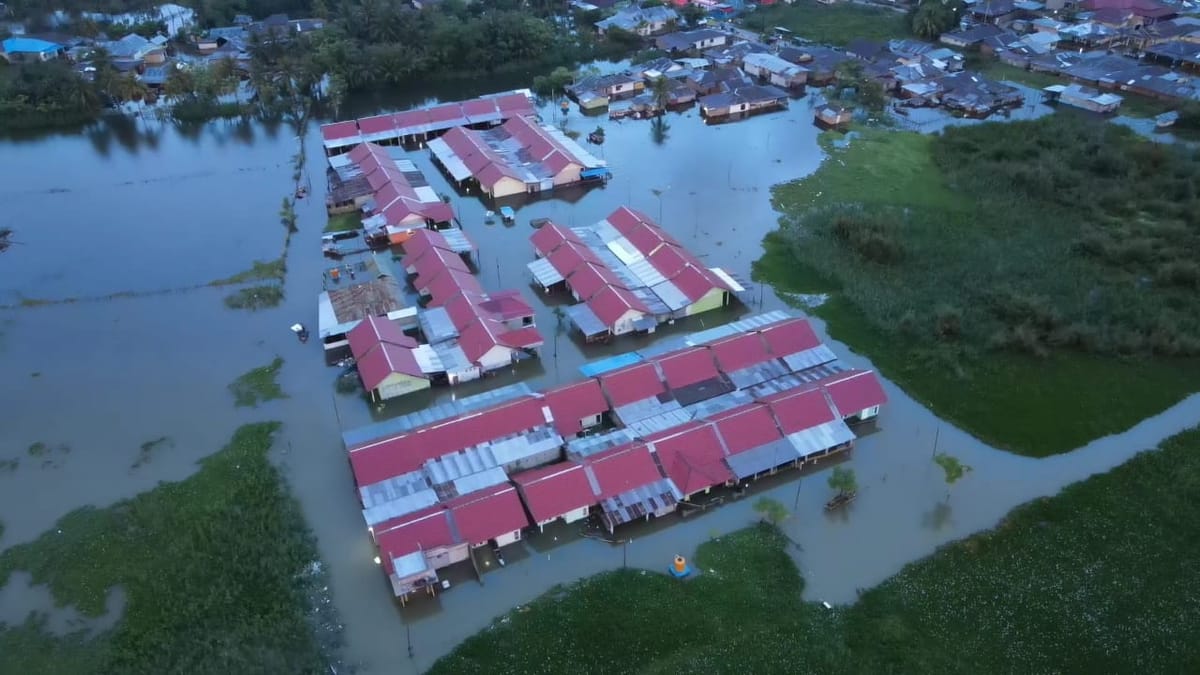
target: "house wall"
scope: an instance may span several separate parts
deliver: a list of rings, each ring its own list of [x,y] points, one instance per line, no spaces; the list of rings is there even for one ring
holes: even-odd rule
[[[373,391],[377,400],[385,400],[401,396],[430,387],[430,380],[400,373],[394,373],[388,377]]]
[[[590,511],[590,506],[584,506],[580,508],[569,512],[561,516],[566,523],[573,523],[587,518]]]
[[[599,425],[601,422],[601,414],[591,415],[580,419],[581,425],[584,430]]]
[[[481,369],[477,366],[472,365],[467,367],[454,370],[447,370],[448,383],[451,385],[472,381],[480,378],[483,375]]]
[[[478,366],[485,372],[507,367],[512,364],[512,350],[502,345],[495,345],[480,357],[478,361]]]
[[[559,447],[555,446],[543,451],[503,465],[501,466],[506,472],[511,473],[536,468],[557,461],[561,458],[561,453]]]
[[[495,540],[498,546],[505,546],[516,542],[521,539],[521,530],[513,530],[515,531],[496,537]]]
[[[581,173],[583,169],[581,165],[573,163],[567,166],[553,178],[553,184],[556,186],[571,185],[579,182]]]
[[[715,287],[699,299],[686,307],[686,315],[689,316],[716,309],[723,307],[727,302],[727,291]]]
[[[437,570],[467,559],[469,555],[469,546],[465,543],[447,547],[443,547],[427,550],[425,555],[431,569]]]
[[[526,187],[524,182],[510,177],[503,177],[489,188],[489,194],[494,197],[502,197],[526,193]]]
[[[160,49],[151,51],[144,56],[144,63],[150,65],[158,65],[164,63],[166,59],[166,52]]]
[[[633,331],[633,323],[641,318],[643,314],[635,310],[629,309],[609,328],[613,335],[622,335]]]

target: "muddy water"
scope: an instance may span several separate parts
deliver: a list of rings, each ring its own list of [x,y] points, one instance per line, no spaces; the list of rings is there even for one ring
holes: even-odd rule
[[[317,344],[299,345],[286,327],[297,320],[313,324],[323,262],[317,245],[324,220],[320,138],[313,128],[306,136],[314,196],[297,204],[300,232],[292,241],[285,300],[279,308],[253,313],[226,311],[219,288],[0,310],[0,370],[7,385],[0,390],[0,460],[20,459],[17,470],[0,474],[0,516],[7,528],[1,547],[32,540],[74,507],[106,504],[195,472],[195,461],[219,448],[239,424],[261,418],[285,422],[275,452],[315,532],[347,633],[347,656],[370,672],[418,672],[493,617],[559,583],[625,564],[656,571],[703,541],[754,521],[749,499],[689,518],[635,526],[620,533],[633,541],[622,547],[579,537],[578,527],[558,527],[506,551],[508,566],[477,581],[462,570],[451,571],[452,591],[402,610],[392,601],[361,522],[339,431],[426,404],[429,397],[372,409],[361,398],[334,393],[335,370],[323,367]],[[0,292],[8,305],[26,298],[98,297],[120,292],[183,289],[243,270],[252,260],[277,256],[283,234],[276,211],[288,186],[297,139],[288,127],[213,124],[191,133],[139,123],[102,132],[3,145],[0,154],[22,160],[6,163],[3,198],[22,243],[0,257]],[[1066,456],[1036,462],[994,451],[937,419],[889,383],[890,404],[851,460],[864,489],[846,512],[828,519],[820,508],[829,492],[821,472],[797,481],[791,476],[761,487],[797,512],[784,526],[803,547],[794,553],[808,580],[809,596],[841,602],[944,542],[991,525],[1012,506],[1104,469],[1200,419],[1200,399],[1193,398],[1128,433]],[[647,122],[612,123],[570,112],[565,126],[584,135],[602,123],[609,139],[600,150],[615,174],[608,186],[520,205],[515,227],[483,224],[486,205],[471,196],[454,199],[461,220],[481,248],[480,280],[489,288],[521,288],[534,299],[523,264],[531,259],[528,219],[547,216],[568,225],[593,222],[623,203],[646,211],[705,260],[748,278],[762,235],[776,224],[768,199],[771,184],[813,172],[821,160],[808,101],[799,100],[787,111],[726,125],[707,126],[693,112],[669,116],[670,129],[659,144]],[[431,398],[464,395],[519,379],[538,387],[578,378],[577,367],[590,358],[648,344],[672,332],[698,329],[743,313],[784,306],[768,288],[754,306],[708,315],[657,335],[586,350],[568,336],[560,337],[554,358],[552,298],[534,300],[547,340],[543,358],[485,383],[435,392]],[[291,397],[253,409],[235,409],[225,386],[241,373],[277,355],[287,360],[279,381]],[[949,495],[930,458],[935,435],[939,446],[976,468]],[[39,609],[38,590],[19,583],[4,589],[26,609]],[[453,192],[423,151],[412,155],[440,191]],[[27,454],[34,442],[69,448],[48,464]],[[142,443],[165,436],[172,439],[136,468]],[[836,343],[834,348],[854,365],[869,365]]]

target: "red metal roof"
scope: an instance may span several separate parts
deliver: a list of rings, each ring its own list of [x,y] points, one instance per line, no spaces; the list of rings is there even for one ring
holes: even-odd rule
[[[323,125],[321,128],[322,138],[327,141],[338,140],[355,136],[359,134],[357,124],[354,120]]]
[[[614,407],[619,407],[634,402],[657,396],[665,392],[665,388],[660,379],[657,371],[652,363],[642,363],[623,368],[600,375],[599,379],[606,394]]]
[[[714,289],[720,289],[724,287],[709,270],[695,265],[689,264],[669,279],[690,301],[695,302],[702,298]]]
[[[413,348],[417,346],[416,340],[406,335],[396,323],[384,317],[374,316],[369,316],[347,333],[347,337],[352,354],[356,360],[376,345],[386,342],[400,347]]]
[[[390,158],[385,149],[375,143],[365,142],[354,147],[347,155],[352,162],[361,167],[370,158],[374,160],[374,166],[379,166],[380,162],[389,160]]]
[[[672,353],[657,360],[657,364],[662,371],[668,386],[674,389],[678,389],[719,376],[711,355],[705,347],[694,347]]]
[[[544,339],[538,330],[535,326],[526,326],[521,328],[502,332],[497,335],[498,341],[505,346],[515,349],[531,349],[539,347],[544,344]]]
[[[432,247],[438,247],[449,250],[451,248],[444,236],[439,231],[428,229],[420,229],[413,232],[411,236],[402,245],[404,252],[414,260],[428,249]]]
[[[530,238],[536,252],[543,257],[548,255],[565,242],[569,242],[583,246],[583,241],[572,230],[552,222],[545,225],[534,233]]]
[[[555,426],[561,436],[571,438],[582,431],[581,420],[585,417],[602,414],[609,409],[598,382],[592,378],[547,391],[544,394],[547,404],[553,413]]]
[[[533,317],[535,312],[531,305],[523,298],[519,291],[513,290],[507,290],[491,293],[488,299],[479,303],[479,308],[499,320],[504,321]]]
[[[356,446],[350,450],[350,458],[357,485],[361,487],[416,470],[427,460],[543,426],[547,424],[542,401],[527,396],[500,404],[491,408],[447,420],[408,432],[389,436]]]
[[[511,484],[504,483],[487,489],[471,493],[450,501],[446,505],[453,515],[454,521],[462,540],[473,545],[483,544],[492,539],[528,527],[529,523],[516,490]]]
[[[691,256],[683,249],[675,246],[661,245],[646,257],[650,264],[664,276],[669,279],[673,277],[691,262]]]
[[[756,448],[778,440],[782,437],[769,408],[765,404],[753,403],[713,415],[709,419],[723,440],[730,454],[736,454]]]
[[[649,256],[669,244],[661,231],[648,225],[639,223],[623,233],[628,241],[645,256]]]
[[[458,343],[466,356],[472,363],[480,364],[484,356],[498,346],[509,347],[502,345],[499,335],[505,330],[498,323],[488,319],[481,319],[459,329]]]
[[[377,344],[360,357],[356,357],[356,361],[358,372],[364,386],[368,390],[374,390],[388,377],[393,374],[398,373],[420,378],[426,378],[411,349],[398,346],[386,342]]]
[[[870,371],[854,370],[840,373],[815,383],[824,386],[841,416],[851,416],[871,407],[886,404],[887,398],[875,373]]]
[[[441,505],[434,506],[381,523],[374,530],[376,542],[381,552],[381,562],[388,574],[393,573],[391,560],[418,551],[423,551],[456,544],[448,518],[448,511]]]
[[[713,342],[707,346],[712,352],[720,369],[727,373],[735,371],[764,362],[772,358],[768,352],[765,344],[758,333],[747,333]]]
[[[643,443],[630,443],[592,456],[585,460],[585,465],[595,479],[600,491],[597,497],[597,502],[655,482],[663,478],[648,448]]]
[[[631,230],[635,228],[638,224],[652,222],[641,212],[626,206],[621,206],[605,218],[619,233],[626,234]]]
[[[725,454],[719,438],[711,425],[693,422],[652,436],[646,439],[659,456],[660,463],[667,474],[685,496],[733,480],[733,475],[724,462]]]
[[[588,306],[597,317],[608,327],[613,327],[631,311],[644,315],[650,312],[649,308],[635,295],[622,287],[614,285],[606,285],[587,300]]]
[[[431,247],[416,258],[413,264],[414,270],[421,281],[430,281],[439,273],[447,270],[455,270],[469,274],[470,270],[457,253],[438,247]]]
[[[514,93],[494,98],[499,111],[509,113],[527,111],[532,111],[532,104],[526,95],[518,93]]]
[[[512,476],[512,481],[517,484],[527,506],[535,521],[539,523],[546,523],[577,509],[597,503],[597,501],[582,465],[575,462],[569,461],[555,464],[539,469],[523,472]]]
[[[427,110],[422,109],[399,112],[394,115],[394,123],[398,130],[410,130],[416,127],[420,127],[430,123],[430,118]]]
[[[434,307],[441,306],[456,295],[463,294],[474,294],[482,296],[484,292],[482,287],[476,278],[468,273],[457,270],[449,270],[438,275],[429,282],[428,289],[431,300],[429,305]]]
[[[602,265],[584,263],[575,269],[568,281],[572,291],[582,300],[586,301],[596,295],[607,286],[624,288],[624,284],[620,280],[610,269]]]
[[[773,355],[777,357],[783,357],[820,346],[821,342],[806,319],[794,318],[777,323],[765,328],[760,331],[770,348]]]
[[[585,246],[568,243],[563,243],[547,258],[552,266],[564,277],[569,277],[582,266],[586,263],[601,264],[599,260],[593,252]]]
[[[461,104],[456,103],[451,103],[427,109],[430,120],[435,123],[451,121],[463,117]]]
[[[481,116],[497,112],[496,100],[489,98],[482,98],[478,99],[474,99],[462,102],[461,106],[464,113],[468,116]]]
[[[805,388],[782,392],[761,399],[769,404],[781,430],[785,434],[797,433],[834,420],[835,416],[826,399],[823,391],[819,388]]]
[[[385,114],[372,117],[358,119],[358,127],[363,134],[371,134],[392,131],[396,128],[393,114]]]

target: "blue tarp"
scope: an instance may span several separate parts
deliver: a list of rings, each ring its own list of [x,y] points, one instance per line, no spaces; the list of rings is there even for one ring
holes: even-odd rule
[[[592,377],[627,366],[639,363],[643,360],[641,355],[635,351],[626,353],[602,359],[585,364],[579,368],[580,372],[586,377]]]
[[[3,51],[7,53],[51,53],[63,48],[61,45],[48,41],[32,38],[13,37],[3,40]]]

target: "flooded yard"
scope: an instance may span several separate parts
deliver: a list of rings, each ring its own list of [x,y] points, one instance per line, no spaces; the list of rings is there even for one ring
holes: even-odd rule
[[[497,615],[559,584],[621,565],[663,570],[674,555],[758,519],[748,498],[684,519],[676,516],[619,530],[624,546],[582,537],[577,526],[551,528],[505,551],[506,567],[486,566],[482,585],[470,575],[450,575],[452,590],[401,609],[393,599],[362,520],[340,434],[345,429],[519,380],[536,389],[578,379],[582,363],[745,315],[787,307],[769,288],[752,288],[749,305],[702,315],[647,337],[620,337],[608,346],[585,346],[568,334],[554,339],[554,306],[566,298],[542,295],[529,284],[531,218],[549,218],[568,226],[595,222],[623,204],[643,210],[705,261],[748,279],[763,236],[777,225],[768,192],[772,185],[813,172],[822,160],[809,99],[797,99],[788,110],[721,125],[706,125],[695,110],[667,116],[668,130],[656,135],[649,122],[612,123],[571,110],[564,126],[583,135],[604,125],[607,142],[591,148],[608,162],[614,178],[604,186],[511,205],[517,211],[515,224],[484,224],[490,204],[456,193],[423,149],[409,153],[439,193],[450,194],[463,227],[479,246],[479,277],[486,289],[519,288],[532,301],[547,342],[541,357],[484,382],[439,389],[378,407],[334,389],[338,369],[325,367],[318,343],[300,344],[287,328],[298,320],[314,326],[323,268],[319,242],[324,221],[324,153],[315,124],[298,140],[292,127],[214,123],[193,132],[138,121],[84,134],[0,143],[5,158],[2,226],[12,227],[20,243],[0,256],[0,371],[5,374],[0,462],[17,460],[13,470],[0,471],[1,549],[34,539],[74,508],[105,505],[195,473],[197,460],[219,449],[238,425],[268,418],[284,422],[274,453],[316,536],[345,629],[347,660],[370,672],[418,672]],[[1103,438],[1078,451],[1039,461],[995,451],[940,420],[886,381],[890,402],[849,461],[859,475],[860,497],[846,510],[827,516],[819,506],[830,496],[825,473],[782,476],[757,488],[796,512],[784,524],[812,598],[842,603],[941,544],[995,524],[1011,507],[1103,470],[1200,420],[1199,395],[1117,437]],[[277,210],[291,183],[291,159],[303,140],[314,194],[296,204],[299,232],[292,238],[282,304],[258,312],[232,311],[221,302],[227,290],[204,285],[278,256],[284,239]],[[278,358],[285,360],[277,381],[288,397],[240,409],[226,387],[241,374]],[[17,621],[49,599],[16,578],[0,594],[17,600],[0,621]],[[949,494],[931,454],[937,447],[974,468]],[[28,451],[36,443],[71,449],[49,464]],[[828,343],[851,366],[871,367],[843,344]],[[559,123],[563,115],[547,107],[543,119]]]

